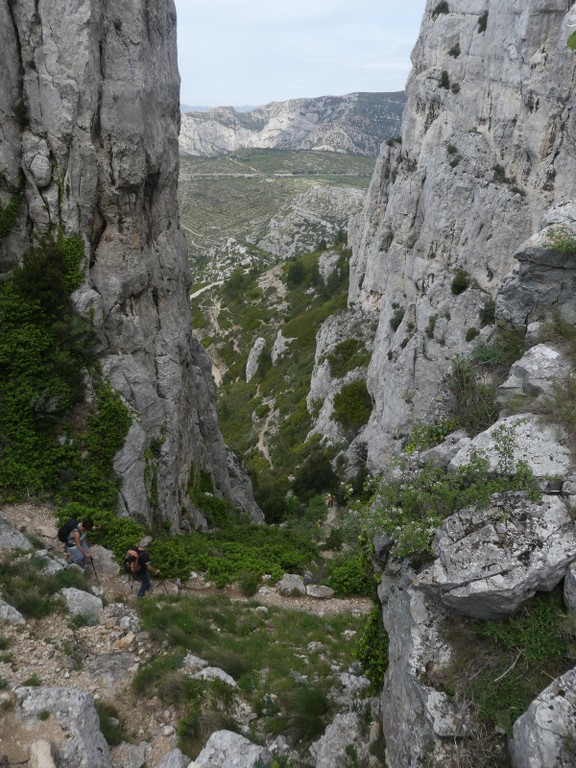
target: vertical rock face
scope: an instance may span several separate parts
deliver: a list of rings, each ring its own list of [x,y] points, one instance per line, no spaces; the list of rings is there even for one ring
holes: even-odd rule
[[[368,464],[376,470],[394,449],[394,437],[404,435],[416,419],[432,419],[442,409],[437,397],[443,373],[456,353],[469,354],[472,345],[466,341],[467,330],[482,328],[481,310],[495,300],[503,279],[514,265],[513,253],[539,228],[539,219],[548,208],[576,196],[576,118],[571,107],[576,79],[576,55],[566,46],[571,0],[449,0],[447,13],[436,0],[429,0],[413,57],[413,69],[407,87],[408,99],[404,114],[401,145],[383,148],[363,212],[351,225],[352,262],[349,304],[379,312],[379,323],[368,381],[375,408],[363,437],[368,446]],[[458,294],[452,283],[457,273],[469,287]],[[391,321],[403,313],[402,322],[393,330]]]
[[[202,349],[191,341],[185,242],[179,228],[176,191],[178,176],[179,83],[175,36],[176,16],[172,0],[128,0],[119,4],[94,0],[65,0],[55,3],[32,0],[0,0],[0,59],[4,80],[0,96],[0,195],[4,206],[23,181],[25,200],[18,223],[0,245],[0,272],[17,264],[31,237],[61,228],[82,236],[86,249],[85,284],[73,297],[79,312],[94,321],[104,373],[134,411],[135,417],[124,448],[115,461],[122,478],[121,511],[151,519],[153,511],[145,483],[147,450],[153,440],[162,445],[156,463],[159,514],[178,526],[190,475],[203,470],[212,473],[217,491],[230,497],[254,517],[261,519],[246,479],[230,480],[228,451],[218,430],[208,367]]]

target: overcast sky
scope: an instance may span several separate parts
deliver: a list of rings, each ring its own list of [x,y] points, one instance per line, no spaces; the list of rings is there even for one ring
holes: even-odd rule
[[[404,88],[410,69],[410,54],[416,40],[426,0],[175,0],[178,14],[178,38],[182,104],[194,106],[259,105],[296,98],[346,94],[357,91],[398,91]]]

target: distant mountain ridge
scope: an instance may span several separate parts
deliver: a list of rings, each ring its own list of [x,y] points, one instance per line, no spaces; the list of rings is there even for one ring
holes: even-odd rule
[[[399,134],[403,109],[406,99],[404,91],[388,93],[353,93],[342,96],[328,96],[275,102],[243,112],[231,107],[220,107],[209,110],[183,113],[181,117],[180,150],[184,154],[208,157],[213,157],[244,149],[318,150],[377,157],[382,142]]]

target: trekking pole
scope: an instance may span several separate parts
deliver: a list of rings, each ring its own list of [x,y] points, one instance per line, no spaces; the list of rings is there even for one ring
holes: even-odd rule
[[[167,595],[169,596],[169,593],[165,583],[165,580],[163,579],[162,578],[161,582]]]
[[[97,583],[99,587],[101,586],[99,580],[94,563],[93,558],[90,558],[90,562],[91,562],[95,577]]]

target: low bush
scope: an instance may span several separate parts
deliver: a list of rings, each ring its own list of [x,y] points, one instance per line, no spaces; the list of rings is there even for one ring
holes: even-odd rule
[[[390,325],[393,330],[396,331],[400,325],[403,319],[405,313],[405,309],[401,307],[396,307],[390,320]]]
[[[415,567],[419,567],[432,556],[431,544],[436,530],[444,519],[460,509],[470,506],[480,509],[488,507],[492,494],[510,491],[525,491],[532,500],[540,497],[536,479],[525,463],[514,461],[514,442],[513,431],[502,427],[496,437],[496,449],[498,456],[498,467],[496,472],[489,471],[489,462],[481,452],[472,453],[469,463],[448,474],[447,469],[427,463],[415,466],[399,460],[389,467],[389,473],[377,482],[371,500],[361,508],[369,540],[378,529],[393,538],[392,556],[399,558],[409,558]]]
[[[496,401],[496,389],[494,385],[482,379],[480,374],[470,359],[457,356],[453,361],[451,370],[445,375],[445,383],[449,398],[448,404],[450,420],[468,431],[470,435],[475,435],[487,428],[496,421],[499,411],[499,407]]]
[[[488,16],[489,14],[488,10],[485,10],[480,16],[478,20],[478,33],[483,33],[486,31],[487,27]]]
[[[452,695],[462,695],[474,704],[480,720],[489,729],[496,727],[509,732],[516,719],[524,712],[536,695],[554,679],[573,666],[573,654],[576,632],[573,626],[567,632],[566,613],[560,592],[556,589],[552,594],[539,594],[516,615],[505,621],[468,621],[454,618],[448,621],[446,631],[454,651],[454,663],[441,672],[434,684]]]
[[[449,6],[447,0],[441,0],[434,8],[432,12],[432,18],[435,19],[440,15],[449,13]]]
[[[119,717],[118,712],[114,706],[108,703],[96,700],[94,704],[98,715],[101,732],[109,746],[117,746],[124,742],[129,740],[121,724]]]
[[[453,295],[459,295],[468,289],[470,285],[470,278],[467,272],[463,269],[460,268],[455,271],[453,279],[451,285],[451,291]]]
[[[442,442],[456,427],[455,421],[444,420],[431,423],[419,422],[415,424],[404,446],[404,451],[409,455],[419,451],[423,451]]]
[[[328,583],[338,596],[359,595],[372,596],[374,592],[374,575],[371,563],[363,550],[359,550],[354,553],[344,555],[331,563]]]
[[[381,607],[376,605],[370,612],[356,646],[355,653],[356,658],[361,664],[365,675],[371,683],[370,691],[373,695],[377,695],[382,691],[384,676],[388,666],[388,636],[384,628]]]
[[[0,560],[0,583],[3,599],[19,611],[25,618],[40,618],[50,614],[60,609],[62,605],[61,601],[56,598],[57,593],[64,587],[72,587],[88,590],[87,583],[84,577],[73,569],[66,569],[51,575],[44,574],[42,570],[46,563],[46,558],[25,556],[21,557],[11,554]]]
[[[473,362],[481,366],[494,369],[504,366],[509,366],[523,355],[525,332],[513,329],[500,328],[495,338],[489,342],[483,342],[477,345],[473,350],[471,354],[471,358]]]
[[[335,378],[341,378],[348,372],[362,366],[366,366],[370,359],[370,354],[365,348],[363,341],[358,338],[350,338],[339,343],[326,357],[330,367],[331,376]]]
[[[357,432],[362,426],[368,422],[372,409],[372,401],[365,382],[356,380],[348,383],[344,385],[334,398],[334,406],[332,418],[340,424],[346,431]]]

